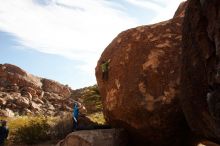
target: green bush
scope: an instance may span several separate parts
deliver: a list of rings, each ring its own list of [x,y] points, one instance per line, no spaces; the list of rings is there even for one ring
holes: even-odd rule
[[[29,121],[20,127],[19,126],[15,132],[14,130],[13,136],[14,134],[14,139],[13,137],[14,142],[24,143],[29,144],[35,144],[49,139],[49,133],[48,133],[50,126],[48,123],[48,119],[44,117],[40,117],[38,118],[30,119]]]
[[[0,117],[0,121],[1,120],[3,119],[8,121],[9,133],[8,142],[7,140],[7,145],[14,145],[19,144],[24,145],[39,144],[43,143],[47,141],[53,141],[57,142],[58,139],[61,139],[68,135],[68,134],[72,132],[72,117],[71,113],[63,113],[62,115],[54,117],[50,117],[48,116],[46,117],[42,115],[34,116],[19,116],[11,118],[6,118]]]
[[[101,125],[106,124],[106,122],[104,118],[104,116],[102,112],[98,112],[91,114],[87,116],[90,120]]]

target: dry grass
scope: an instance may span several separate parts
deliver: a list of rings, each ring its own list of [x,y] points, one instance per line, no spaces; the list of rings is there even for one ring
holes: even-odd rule
[[[72,118],[70,113],[64,113],[64,114],[58,117],[54,117],[36,116],[20,116],[12,118],[4,118],[0,117],[0,119],[3,119],[8,121],[8,126],[10,131],[8,141],[7,140],[8,145],[21,144],[32,144],[41,143],[47,141],[55,140],[63,138],[67,135],[72,131]]]
[[[104,118],[104,116],[102,112],[97,112],[92,114],[91,114],[87,116],[90,120],[94,122],[99,124],[104,125],[106,122]]]

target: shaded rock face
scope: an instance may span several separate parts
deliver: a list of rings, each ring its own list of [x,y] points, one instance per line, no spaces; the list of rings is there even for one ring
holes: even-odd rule
[[[220,38],[220,0],[190,0],[186,11],[186,15],[184,19],[183,28],[183,47],[182,64],[181,71],[182,69],[181,82],[181,98],[182,108],[189,124],[192,130],[196,133],[211,139],[214,139],[220,142],[220,120],[219,122],[220,102],[219,77],[217,71],[219,67],[219,63]]]
[[[20,68],[16,66],[9,64],[0,64],[0,104],[1,110],[0,115],[3,116],[11,117],[15,115],[38,114],[55,115],[63,111],[72,111],[73,100],[69,99],[72,90],[68,87],[54,81],[34,76],[26,72]]]
[[[104,114],[108,122],[115,127],[123,127],[127,129],[136,142],[139,140],[140,144],[156,146],[167,145],[184,145],[184,143],[181,139],[187,130],[185,120],[179,105],[177,96],[179,95],[180,71],[181,40],[182,38],[181,33],[182,17],[176,17],[171,20],[148,26],[142,26],[124,31],[115,38],[104,51],[97,64],[96,71],[96,77],[100,92],[103,99]],[[109,76],[108,80],[102,80],[102,74],[100,66],[102,61],[105,61],[111,59],[109,66]]]
[[[127,146],[127,142],[125,136],[124,131],[119,129],[105,129],[103,130],[86,130],[82,131],[74,132],[70,134],[63,140],[59,142],[56,146]]]

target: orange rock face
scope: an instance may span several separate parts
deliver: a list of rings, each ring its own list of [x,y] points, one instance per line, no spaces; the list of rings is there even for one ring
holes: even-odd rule
[[[108,122],[115,127],[122,127],[126,128],[137,143],[151,146],[172,145],[184,145],[183,136],[187,130],[185,121],[178,102],[180,78],[180,70],[181,42],[182,38],[181,34],[182,16],[178,17],[176,17],[168,21],[146,26],[142,26],[125,31],[119,34],[109,45],[104,51],[97,64],[96,71],[96,76],[101,95],[103,99],[104,114]],[[102,80],[101,62],[109,59],[111,59],[109,66],[109,76],[108,80]]]
[[[217,77],[217,67],[219,64],[220,54],[220,0],[189,0],[188,6],[184,20],[183,27],[183,57],[181,71],[182,69],[181,82],[181,101],[183,110],[187,120],[193,132],[209,139],[214,139],[220,142],[220,115],[219,117],[220,109],[220,102],[219,77]],[[215,90],[210,92],[209,88]]]
[[[43,90],[47,92],[51,92],[56,93],[67,98],[68,97],[71,95],[71,90],[70,88],[59,83],[51,80],[46,79],[42,79],[43,87],[42,85]]]
[[[31,76],[33,75],[28,75],[25,71],[18,67],[10,64],[0,64],[0,86],[3,87],[7,88],[7,87],[16,85],[17,86],[22,87],[20,88],[27,86],[34,88],[36,89],[34,90],[40,89],[42,85],[39,78],[35,77]]]

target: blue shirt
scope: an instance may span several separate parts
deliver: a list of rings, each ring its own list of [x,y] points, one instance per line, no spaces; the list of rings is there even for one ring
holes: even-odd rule
[[[79,111],[79,109],[76,103],[73,108],[73,113],[72,114],[74,118],[78,119]]]

